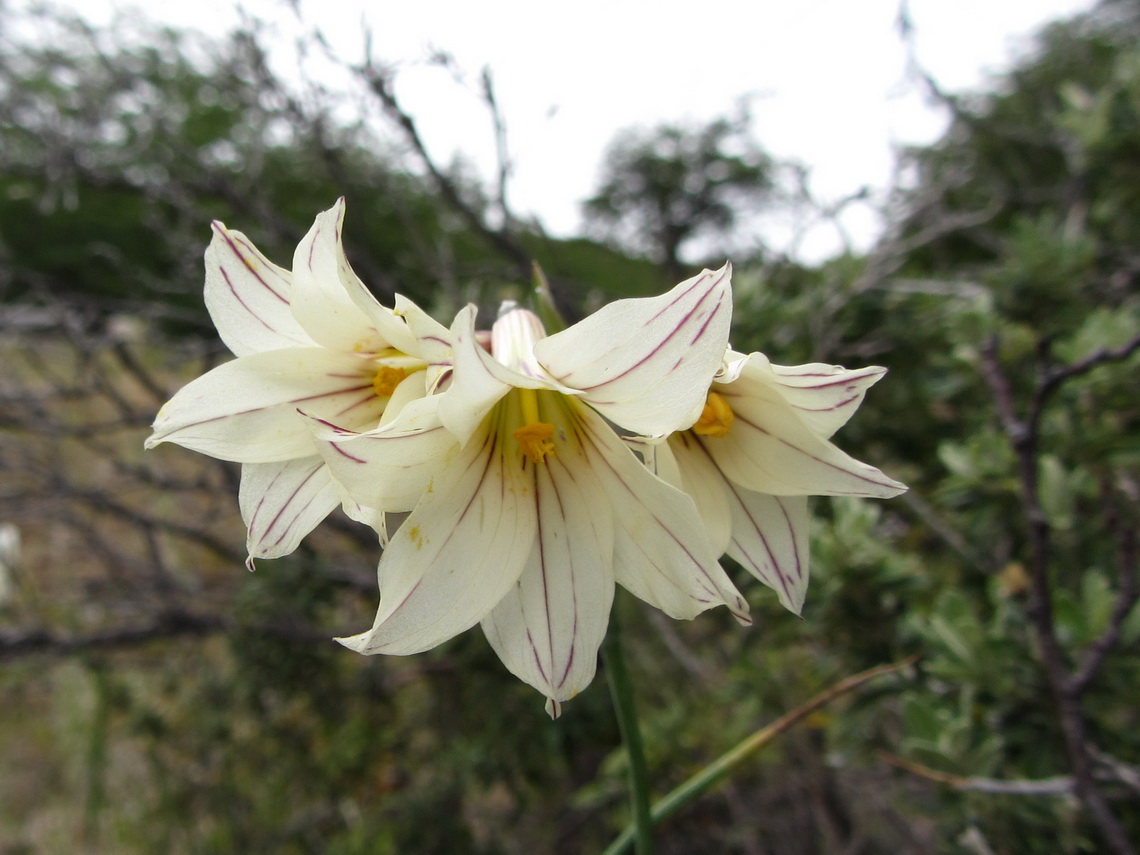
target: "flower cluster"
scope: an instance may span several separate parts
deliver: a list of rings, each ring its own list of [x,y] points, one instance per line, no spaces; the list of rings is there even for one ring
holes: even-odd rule
[[[884,370],[849,371],[829,365],[775,366],[760,354],[743,355],[728,349],[732,302],[729,267],[700,273],[660,297],[618,301],[549,337],[535,313],[507,304],[488,333],[476,330],[476,308],[468,305],[447,328],[402,297],[391,310],[380,305],[351,270],[340,242],[344,200],[317,218],[286,271],[264,258],[245,236],[216,223],[206,258],[206,303],[223,341],[237,357],[185,386],[159,412],[148,447],[169,441],[242,465],[239,502],[247,530],[248,562],[286,555],[336,507],[375,528],[384,547],[378,569],[380,604],[372,629],[339,641],[363,653],[410,654],[427,650],[479,623],[504,665],[546,696],[551,715],[592,680],[617,583],[674,618],[688,618],[722,604],[742,623],[749,623],[747,604],[717,560],[726,553],[775,590],[786,607],[799,612],[807,582],[807,495],[894,496],[905,487],[841,452],[829,441]]]

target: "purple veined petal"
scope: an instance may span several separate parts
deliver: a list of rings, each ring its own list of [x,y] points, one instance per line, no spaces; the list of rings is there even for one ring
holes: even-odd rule
[[[431,393],[436,389],[443,374],[452,370],[453,361],[452,335],[450,330],[431,317],[415,303],[397,293],[395,300],[395,314],[402,318],[415,341],[415,350],[407,352],[418,356],[427,363],[426,387]]]
[[[773,496],[753,492],[730,484],[728,496],[731,507],[732,537],[727,553],[761,582],[775,590],[782,605],[796,614],[800,614],[808,585],[809,571],[809,520],[806,496]]]
[[[689,619],[712,606],[726,605],[740,623],[750,624],[747,604],[716,560],[718,556],[705,530],[692,499],[653,474],[639,461],[601,417],[583,405],[578,407],[582,446],[614,514],[615,527],[614,579],[635,595],[674,618]]]
[[[293,552],[302,540],[342,502],[327,468],[319,457],[315,456],[271,463],[247,464],[242,467],[239,495],[239,504],[247,529],[248,568],[252,570],[254,560],[278,558]]]
[[[344,254],[341,238],[341,226],[344,214],[344,201],[342,197],[334,207],[318,215],[313,225],[295,251],[292,271],[293,289],[290,295],[290,303],[295,318],[313,340],[326,347],[344,352],[367,353],[377,352],[389,346],[373,325],[372,320],[354,301],[345,285],[345,278],[364,288],[350,268]]]
[[[463,448],[460,456],[435,480],[424,497],[391,538],[378,567],[381,601],[373,627],[362,634],[337,640],[359,653],[404,655],[425,651],[468,629],[488,615],[518,581],[534,543],[537,522],[532,464],[520,465],[516,454],[508,454],[496,432],[485,428]]]
[[[770,365],[767,370],[783,398],[795,408],[808,426],[823,438],[830,437],[851,418],[863,400],[868,389],[885,375],[886,368],[874,366],[853,370],[827,364],[814,363],[795,366]]]
[[[747,489],[771,495],[845,495],[887,498],[905,491],[906,487],[875,468],[852,458],[812,430],[799,413],[772,385],[752,379],[747,372],[734,384],[717,387],[719,392],[732,409],[735,417],[730,432],[722,438],[705,437],[701,440],[727,478]]]
[[[665,446],[658,449],[658,472],[666,481],[682,490],[693,499],[715,551],[719,555],[725,552],[730,540],[732,523],[727,492],[729,487],[723,475],[698,439],[689,430],[672,434]],[[662,475],[662,460],[670,456],[678,472],[678,476]],[[679,476],[679,483],[673,479]]]
[[[586,687],[594,677],[598,650],[606,634],[614,592],[613,570],[614,530],[611,510],[582,450],[571,441],[559,442],[556,453],[536,468],[537,538],[519,581],[481,623],[489,642],[510,671],[549,698],[548,711],[555,717],[561,701],[570,699]]]
[[[168,441],[222,459],[245,463],[263,463],[311,456],[316,452],[307,420],[298,413],[299,408],[314,416],[357,430],[379,424],[387,399],[376,397],[372,382],[374,366],[365,359],[320,348],[297,348],[247,355],[215,368],[183,387],[159,412],[146,448]]]
[[[288,302],[292,287],[292,274],[267,260],[243,233],[226,229],[221,222],[212,223],[213,238],[205,254],[205,303],[221,339],[236,356],[284,348],[316,346],[294,317]]]
[[[388,512],[408,511],[414,508],[441,473],[454,466],[461,456],[457,440],[429,413],[418,419],[412,417],[421,402],[413,402],[403,412],[401,418],[379,430],[363,433],[353,432],[316,420],[312,422],[314,446],[348,497],[367,508]],[[431,399],[423,399],[423,404],[430,405]]]
[[[717,272],[707,270],[658,297],[617,300],[573,326],[537,343],[534,350],[540,364],[560,383],[583,392],[583,398],[608,419],[635,434],[662,435],[691,426],[700,415],[710,383],[724,360],[732,312],[731,269],[728,264]]]
[[[497,365],[506,367],[511,373],[500,373],[500,377],[513,385],[520,385],[514,379],[518,374],[530,380],[538,380],[542,388],[558,388],[558,384],[547,373],[537,361],[534,354],[534,346],[547,335],[541,321],[533,312],[519,307],[512,301],[505,301],[500,308],[500,313],[491,330],[491,353]],[[565,391],[573,395],[571,390]]]

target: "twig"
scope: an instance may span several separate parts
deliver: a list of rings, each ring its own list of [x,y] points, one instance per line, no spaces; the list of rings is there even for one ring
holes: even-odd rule
[[[283,640],[303,642],[331,640],[329,631],[311,627],[270,624],[257,624],[245,625],[218,615],[198,614],[182,611],[170,611],[149,624],[87,635],[62,635],[47,629],[36,629],[20,633],[8,633],[0,635],[0,662],[31,655],[70,656],[78,653],[126,649],[141,646],[156,641],[189,636],[195,637],[244,630],[251,630]]]
[[[933,781],[944,784],[961,791],[973,791],[997,794],[1026,795],[1064,795],[1072,793],[1075,786],[1073,778],[1068,775],[1036,780],[1004,780],[973,776],[967,777],[939,771],[881,750],[876,753],[884,761],[899,768]]]
[[[506,124],[496,97],[490,68],[486,67],[482,70],[481,81],[483,96],[491,115],[495,134],[497,166],[496,199],[502,219],[502,229],[508,231],[513,227],[514,218],[508,204],[507,195],[509,180],[512,168],[507,141],[507,131]]]
[[[1047,371],[1038,383],[1026,421],[1029,428],[1035,430],[1040,418],[1049,399],[1066,381],[1086,374],[1099,366],[1125,360],[1140,349],[1140,334],[1121,347],[1113,349],[1102,348],[1095,351],[1076,363],[1066,366],[1056,366]]]
[[[391,74],[379,69],[369,56],[364,64],[356,69],[393,121],[401,128],[435,183],[444,199],[464,220],[468,225],[517,266],[520,272],[520,279],[524,281],[529,279],[532,259],[506,228],[498,230],[489,227],[478,212],[465,201],[457,185],[438,166],[428,151],[413,118],[400,105],[393,88]]]

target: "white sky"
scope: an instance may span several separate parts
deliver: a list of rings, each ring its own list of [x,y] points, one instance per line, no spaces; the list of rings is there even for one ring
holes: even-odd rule
[[[488,181],[494,174],[494,140],[489,118],[474,91],[465,91],[447,72],[423,62],[434,48],[451,53],[475,83],[483,66],[490,66],[507,126],[514,173],[509,198],[517,215],[537,217],[552,234],[580,233],[580,201],[594,190],[603,151],[619,128],[683,119],[706,120],[730,113],[742,95],[752,94],[753,129],[761,145],[776,156],[793,158],[811,167],[813,193],[824,202],[842,199],[865,185],[881,190],[889,184],[896,145],[933,141],[945,125],[906,74],[906,55],[897,31],[898,0],[585,0],[558,6],[525,0],[298,0],[305,24],[318,27],[349,61],[360,58],[364,21],[373,29],[373,55],[401,65],[397,92],[437,157],[446,163],[457,150],[472,160]],[[947,90],[979,87],[1026,47],[1028,34],[1046,21],[1090,8],[1093,0],[909,0],[920,61]],[[136,2],[148,15],[173,24],[220,32],[237,18],[230,0],[195,0],[191,2]],[[271,0],[249,0],[246,5],[260,16],[281,21],[283,42],[296,30],[291,13]],[[873,239],[877,224],[868,211],[852,211],[846,223],[863,246]],[[97,22],[105,21],[116,0],[75,0],[71,5]],[[836,249],[833,233],[813,233],[802,255],[819,257]],[[778,227],[767,239],[781,240]]]

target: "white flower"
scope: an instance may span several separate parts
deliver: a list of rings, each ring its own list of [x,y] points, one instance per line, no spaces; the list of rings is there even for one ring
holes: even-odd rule
[[[382,307],[350,268],[341,241],[344,200],[320,215],[295,252],[291,273],[269,262],[244,235],[215,222],[213,239],[206,253],[205,301],[222,340],[237,358],[194,380],[176,394],[158,413],[147,448],[170,441],[218,458],[243,463],[239,502],[247,530],[248,566],[256,558],[275,558],[292,552],[303,538],[342,501],[339,492],[315,447],[308,421],[297,409],[357,430],[372,429],[430,389],[442,367],[432,364],[448,349],[447,332],[409,301],[397,297],[397,311]]]
[[[847,456],[828,440],[854,413],[868,389],[886,372],[878,366],[855,370],[817,363],[791,367],[774,365],[760,352],[746,356],[732,351],[711,386],[702,416],[690,429],[669,435],[667,444],[656,446],[657,473],[693,496],[714,543],[777,593],[783,606],[799,614],[808,584],[808,516],[807,495],[838,495],[889,498],[907,489],[877,469]]]
[[[617,301],[567,330],[546,339],[539,318],[526,310],[508,309],[493,326],[490,354],[476,342],[474,306],[461,311],[453,325],[454,373],[445,392],[410,404],[384,431],[354,433],[330,427],[321,432],[323,454],[335,476],[358,503],[380,510],[395,510],[417,492],[423,496],[393,537],[379,562],[380,606],[372,629],[341,642],[363,653],[409,654],[427,650],[480,622],[493,648],[513,673],[546,695],[551,716],[594,677],[597,651],[606,631],[615,582],[674,617],[690,618],[710,607],[724,603],[745,623],[747,605],[723,572],[691,498],[651,473],[613,430],[613,424],[638,433],[666,433],[689,426],[703,410],[707,388],[724,355],[731,311],[728,267],[718,272],[707,271],[658,298]]]

